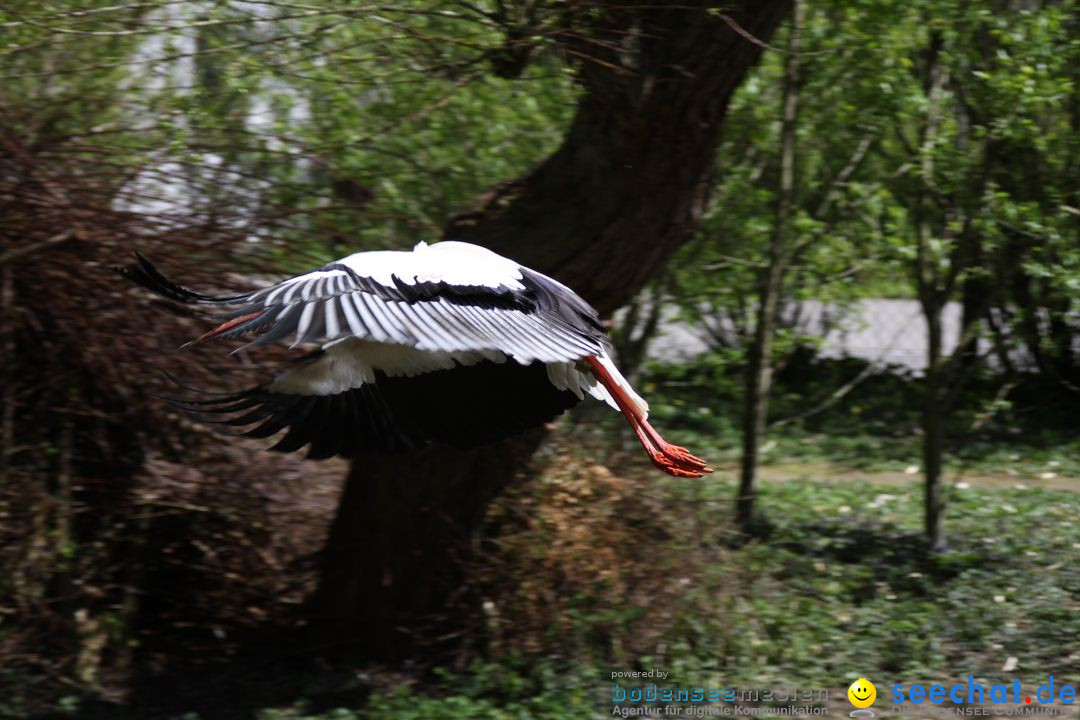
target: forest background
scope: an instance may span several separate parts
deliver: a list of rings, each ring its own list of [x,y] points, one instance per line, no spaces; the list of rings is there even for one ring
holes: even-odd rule
[[[824,0],[659,4],[514,1],[349,3],[321,0],[14,2],[0,11],[0,717],[270,718],[561,718],[611,715],[611,672],[662,666],[675,684],[842,687],[861,676],[906,682],[964,677],[1080,680],[1080,440],[1080,9],[1073,0],[964,2]],[[444,237],[477,241],[572,284],[609,319],[620,363],[651,402],[654,422],[721,470],[702,481],[672,481],[644,463],[618,418],[585,406],[541,432],[472,453],[436,448],[416,458],[317,462],[265,452],[265,443],[224,438],[189,422],[163,401],[165,368],[200,386],[224,388],[261,379],[287,352],[230,356],[222,344],[176,349],[205,330],[197,319],[169,314],[112,272],[138,250],[201,291],[256,286],[361,249],[403,248]]]

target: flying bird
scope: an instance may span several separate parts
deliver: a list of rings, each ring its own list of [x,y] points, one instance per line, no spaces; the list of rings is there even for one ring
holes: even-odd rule
[[[452,241],[419,244],[411,251],[359,252],[260,290],[219,297],[197,293],[167,280],[147,259],[136,253],[137,264],[120,270],[127,278],[175,302],[213,307],[218,325],[192,342],[255,335],[244,348],[280,341],[319,346],[289,370],[256,387],[233,393],[204,393],[202,399],[173,402],[200,421],[220,424],[238,434],[263,439],[285,431],[272,449],[289,453],[310,444],[308,458],[406,452],[439,442],[466,448],[493,442],[543,424],[590,395],[624,414],[654,465],[677,477],[698,477],[711,470],[703,460],[664,440],[648,422],[648,406],[613,364],[606,330],[593,307],[565,285],[480,246]]]

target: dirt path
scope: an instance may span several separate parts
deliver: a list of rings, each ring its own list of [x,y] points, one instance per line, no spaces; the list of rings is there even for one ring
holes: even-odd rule
[[[809,477],[842,483],[849,483],[855,480],[877,484],[897,486],[921,483],[921,475],[895,471],[877,471],[850,469],[822,463],[782,463],[762,467],[760,471],[762,480],[766,482],[778,482],[801,479]],[[951,485],[961,481],[973,487],[992,489],[1010,489],[1039,488],[1080,492],[1080,478],[1060,475],[1050,478],[1045,478],[1030,474],[946,473],[946,483]],[[725,466],[718,469],[722,473],[737,473],[735,466]]]

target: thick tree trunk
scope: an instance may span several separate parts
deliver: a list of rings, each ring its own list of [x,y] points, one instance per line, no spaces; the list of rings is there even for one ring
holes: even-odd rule
[[[457,216],[447,229],[448,237],[476,242],[550,274],[577,290],[606,316],[627,302],[639,291],[692,232],[709,196],[721,123],[731,95],[763,49],[731,26],[762,42],[768,39],[790,5],[790,0],[744,1],[720,5],[725,15],[706,12],[713,3],[607,3],[588,37],[575,51],[585,56],[579,76],[586,89],[562,146],[532,172],[489,193],[477,211]]]
[[[800,43],[805,10],[804,0],[794,0],[792,29],[789,35],[786,60],[782,116],[780,171],[776,200],[776,210],[767,266],[762,274],[754,338],[749,350],[745,385],[742,435],[743,441],[740,481],[736,502],[736,520],[743,534],[754,534],[757,524],[755,516],[756,481],[760,444],[765,434],[772,377],[772,351],[782,282],[788,258],[787,239],[795,179],[796,124],[798,111]]]
[[[487,505],[510,480],[541,439],[541,433],[535,432],[479,450],[463,451],[438,446],[404,457],[370,457],[353,463],[324,554],[322,579],[315,602],[318,623],[317,650],[332,655],[339,652],[389,660],[405,658],[419,646],[429,650],[438,649],[439,639],[460,623],[463,603],[454,593],[462,585],[461,562],[477,539]]]
[[[734,89],[763,50],[743,33],[766,41],[786,11],[789,0],[739,1],[718,15],[707,12],[708,3],[652,4],[599,4],[575,56],[584,56],[579,74],[585,90],[563,145],[534,171],[489,193],[475,211],[456,217],[447,228],[447,237],[483,244],[564,281],[607,315],[629,300],[691,234],[708,195],[721,122]],[[433,637],[432,619],[444,634],[460,624],[461,616],[447,617],[447,606],[460,585],[459,566],[491,500],[519,473],[539,440],[539,434],[466,453],[435,447],[418,456],[354,461],[325,552],[321,583],[311,608],[318,645],[345,645],[368,658],[395,659],[410,653],[416,640]]]

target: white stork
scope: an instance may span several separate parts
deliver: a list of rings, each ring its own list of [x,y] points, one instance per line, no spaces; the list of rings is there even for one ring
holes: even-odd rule
[[[565,285],[484,248],[467,243],[446,241],[430,245],[421,242],[411,251],[362,251],[261,290],[224,297],[210,297],[167,281],[143,256],[122,274],[145,287],[175,301],[219,307],[222,323],[193,342],[262,333],[246,347],[292,338],[292,346],[310,343],[320,346],[294,368],[255,388],[177,404],[200,420],[224,424],[247,436],[264,438],[286,430],[273,449],[290,453],[310,443],[308,458],[402,452],[441,442],[463,448],[496,441],[553,419],[589,394],[623,413],[655,466],[676,477],[699,477],[710,470],[702,460],[663,439],[647,422],[648,406],[616,368],[609,356],[607,334],[594,309]]]

